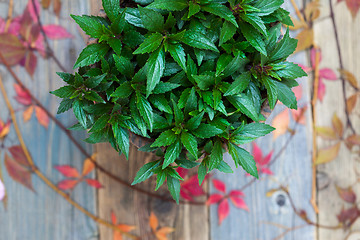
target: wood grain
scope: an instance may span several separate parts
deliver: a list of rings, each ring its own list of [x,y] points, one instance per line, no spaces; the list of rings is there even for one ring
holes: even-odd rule
[[[0,239],[9,240],[25,239],[30,240],[64,240],[95,239],[98,231],[95,223],[75,209],[38,179],[34,176],[32,180],[36,193],[30,191],[12,180],[3,168],[3,174],[8,195],[8,208],[5,210],[1,203],[0,210]],[[39,124],[34,115],[29,123],[23,123],[21,110],[17,115],[25,141],[36,163],[42,172],[55,183],[65,179],[53,167],[57,165],[69,164],[81,169],[84,158],[63,133],[51,122],[47,130]],[[44,24],[60,24],[73,34],[75,38],[58,41],[49,41],[56,55],[69,71],[72,71],[72,66],[79,52],[85,45],[79,34],[78,29],[68,15],[69,13],[80,14],[88,12],[89,1],[76,0],[74,1],[63,1],[63,7],[61,18],[57,19],[51,11],[42,11],[41,18]],[[14,69],[24,83],[45,105],[55,115],[60,100],[48,93],[64,84],[55,73],[60,70],[51,59],[43,59],[39,57],[37,70],[32,80],[23,68],[18,66]],[[74,192],[72,197],[90,211],[96,212],[96,202],[94,196],[95,191],[90,187],[81,183]],[[0,71],[3,76],[10,97],[15,108],[21,109],[21,105],[14,100],[15,93],[13,86],[14,80],[5,70],[1,65]],[[70,113],[57,116],[67,127],[75,123],[74,116]],[[14,16],[21,14],[28,1],[14,1]],[[2,96],[0,99],[0,106],[2,106],[1,119],[5,121],[8,116]],[[7,3],[0,2],[0,17],[7,17]],[[12,128],[9,138],[9,146],[17,144],[15,133]],[[84,137],[83,133],[75,133],[80,142]],[[91,153],[91,148],[87,146],[87,150]]]

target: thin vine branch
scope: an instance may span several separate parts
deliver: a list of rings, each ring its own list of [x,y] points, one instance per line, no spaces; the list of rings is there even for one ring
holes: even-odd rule
[[[11,0],[9,2],[8,14],[6,23],[5,28],[5,32],[7,32],[10,26],[12,19],[13,14],[14,2],[15,1]]]
[[[31,170],[34,173],[47,185],[54,191],[61,196],[72,205],[87,216],[94,220],[96,222],[112,229],[115,231],[119,231],[123,234],[132,239],[139,239],[138,237],[132,234],[125,232],[121,231],[119,228],[103,219],[96,216],[87,210],[78,203],[69,197],[69,195],[61,190],[46,177],[39,169],[34,162],[26,146],[18,125],[15,114],[15,112],[10,102],[3,83],[2,77],[0,75],[0,89],[2,93],[8,109],[10,113],[14,128],[22,149],[24,153]]]

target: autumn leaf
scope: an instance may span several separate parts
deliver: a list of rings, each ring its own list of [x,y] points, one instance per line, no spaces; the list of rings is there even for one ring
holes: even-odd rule
[[[7,154],[5,152],[5,161],[4,161],[6,169],[7,169],[8,173],[12,179],[26,187],[32,191],[34,191],[32,184],[31,174],[30,170],[26,168],[22,165],[13,159]]]
[[[24,122],[28,122],[31,118],[32,114],[33,114],[34,106],[30,105],[32,106],[29,106],[23,113],[23,118]]]
[[[67,179],[60,181],[57,185],[59,189],[64,190],[70,190],[72,189],[78,184],[79,180],[75,179],[77,180],[70,179]]]
[[[318,136],[319,136],[325,139],[332,140],[336,140],[338,139],[334,130],[332,129],[334,128],[328,127],[316,127],[315,130]]]
[[[2,139],[6,136],[7,136],[10,130],[10,128],[11,124],[9,120],[6,124],[0,120],[0,139]]]
[[[14,160],[18,163],[26,167],[30,167],[30,165],[24,152],[22,147],[18,145],[14,146],[12,146],[8,148],[8,150],[11,154]]]
[[[154,231],[152,232],[156,232],[156,230],[158,227],[158,219],[154,213],[152,211],[149,218],[149,224],[151,228]]]
[[[17,95],[16,95],[15,99],[21,104],[27,106],[31,105],[32,104],[32,100],[31,97],[27,91],[23,89],[20,85],[16,84],[14,84],[15,91]]]
[[[244,193],[242,191],[236,190],[234,190],[230,192],[229,195],[230,200],[231,200],[235,207],[249,211],[248,207],[243,198],[244,197]]]
[[[253,149],[252,154],[256,163],[257,168],[260,173],[268,174],[269,175],[273,175],[273,173],[268,167],[268,163],[269,165],[273,152],[274,151],[272,151],[264,157],[262,151],[254,141],[253,144]]]
[[[149,224],[153,232],[158,240],[168,240],[167,235],[175,231],[175,229],[170,227],[160,227],[162,228],[158,229],[159,224],[158,219],[154,213],[152,211],[149,218]]]
[[[313,45],[314,33],[313,29],[311,28],[304,28],[296,37],[296,38],[298,41],[297,47],[295,51],[295,53],[302,51],[309,48]]]
[[[49,123],[49,118],[47,114],[43,109],[38,106],[35,106],[35,110],[36,116],[40,124],[46,128],[47,130]]]
[[[80,176],[80,175],[77,169],[71,166],[67,165],[62,165],[60,166],[55,166],[54,168],[60,172],[60,173],[66,177],[71,178],[79,178]]]
[[[48,38],[54,40],[65,39],[69,38],[73,38],[72,34],[69,33],[66,29],[59,25],[49,24],[51,25],[45,25],[43,28],[44,31]]]
[[[304,107],[296,109],[291,109],[291,114],[294,121],[300,124],[305,125],[306,123],[305,113],[307,109],[307,106]]]
[[[101,183],[98,181],[94,179],[87,178],[86,180],[85,180],[88,185],[98,189],[103,187]]]
[[[196,174],[186,179],[181,183],[180,188],[180,195],[185,199],[190,201],[193,200],[193,197],[198,197],[206,194],[201,186],[199,186],[198,174]],[[208,175],[206,175],[205,178],[206,180],[208,177]]]
[[[118,224],[117,222],[117,218],[114,212],[112,210],[111,214],[111,218],[112,224],[116,226],[120,231],[113,231],[113,240],[122,240],[122,233],[125,232],[127,233],[135,229],[135,226],[123,224]]]
[[[5,190],[5,186],[1,180],[0,178],[0,201],[1,201],[5,198],[6,192]]]
[[[213,179],[212,182],[215,189],[219,191],[224,193],[226,192],[226,188],[225,184],[221,181],[216,179]]]
[[[360,217],[360,213],[359,209],[355,206],[348,209],[342,209],[340,213],[337,216],[339,223],[341,223],[345,229],[346,229],[350,228],[355,221]]]
[[[352,204],[356,202],[356,195],[352,188],[352,187],[345,188],[341,188],[337,186],[336,185],[336,189],[340,197],[340,198],[349,203],[353,203]]]
[[[321,164],[327,163],[335,159],[338,155],[341,144],[340,142],[336,144],[335,145],[328,148],[322,149],[321,148],[318,152],[317,158],[315,163],[316,165]]]
[[[221,224],[225,218],[229,215],[230,211],[228,200],[229,199],[223,199],[220,203],[218,207],[218,224],[221,225]]]
[[[85,176],[89,174],[95,167],[95,165],[90,158],[87,158],[84,162],[83,166],[82,175],[83,176]],[[91,157],[92,159],[96,159],[96,155],[98,154],[93,154]]]
[[[341,138],[343,135],[343,131],[344,131],[343,127],[343,123],[342,122],[339,118],[335,112],[332,119],[332,124],[334,131],[339,138]]]
[[[282,111],[282,112],[275,116],[272,122],[272,126],[275,128],[276,128],[273,132],[273,138],[274,140],[280,136],[284,134],[288,131],[290,120],[289,112],[288,109],[286,109]]]
[[[346,3],[346,5],[351,14],[353,18],[354,20],[360,8],[360,1],[358,0],[345,0]],[[340,2],[345,1],[343,0],[338,0],[338,2]]]
[[[354,145],[360,146],[360,135],[355,134],[353,135],[352,135],[346,138],[345,143],[348,148],[349,149],[351,150],[352,149]]]
[[[357,102],[358,96],[358,94],[355,94],[351,96],[347,99],[346,104],[347,110],[349,114],[351,114],[355,108]]]
[[[359,88],[357,80],[355,76],[350,72],[344,69],[340,69],[339,71],[342,77],[355,88],[357,89]],[[359,3],[360,5],[360,0]]]
[[[20,63],[20,61],[24,58],[26,53],[26,49],[22,42],[15,36],[9,33],[0,33],[0,40],[1,38],[0,45],[0,51],[10,66],[12,66]],[[0,63],[2,63],[1,59]]]

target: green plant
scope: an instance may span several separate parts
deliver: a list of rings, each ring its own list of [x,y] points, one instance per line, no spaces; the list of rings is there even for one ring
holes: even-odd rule
[[[120,153],[124,153],[128,157],[130,143],[129,133],[149,139],[150,143],[138,150],[153,152],[158,156],[158,160],[146,164],[139,170],[133,184],[141,182],[157,173],[157,189],[167,180],[169,191],[175,200],[179,201],[180,182],[181,178],[175,170],[177,167],[192,168],[198,166],[199,184],[208,172],[215,169],[225,172],[233,172],[228,164],[223,161],[223,151],[228,150],[235,163],[253,176],[258,177],[258,172],[253,157],[245,150],[238,146],[252,141],[271,132],[274,128],[258,121],[266,120],[261,114],[261,106],[267,99],[272,109],[278,99],[290,108],[297,108],[296,98],[291,88],[298,85],[295,79],[306,75],[298,65],[284,61],[296,48],[297,40],[290,38],[288,29],[280,42],[281,26],[292,24],[287,11],[281,8],[284,0],[170,0],[140,1],[138,5],[131,1],[127,3],[128,8],[121,8],[118,0],[103,0],[103,5],[107,18],[92,16],[71,16],[90,37],[98,39],[97,43],[88,45],[81,53],[74,66],[80,69],[75,74],[57,73],[68,84],[51,93],[63,99],[57,113],[72,109],[79,122],[70,129],[87,129],[90,135],[85,141],[90,143],[109,142]]]

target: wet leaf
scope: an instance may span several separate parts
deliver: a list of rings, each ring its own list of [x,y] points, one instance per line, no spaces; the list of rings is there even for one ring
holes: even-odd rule
[[[315,163],[316,165],[321,164],[327,163],[335,159],[338,155],[341,144],[342,143],[337,143],[337,144],[328,148],[322,149],[321,148],[318,152],[317,158]]]
[[[34,191],[32,183],[31,174],[31,172],[26,168],[22,165],[10,157],[9,155],[5,154],[5,159],[4,163],[8,173],[12,179],[26,187],[32,191]]]

